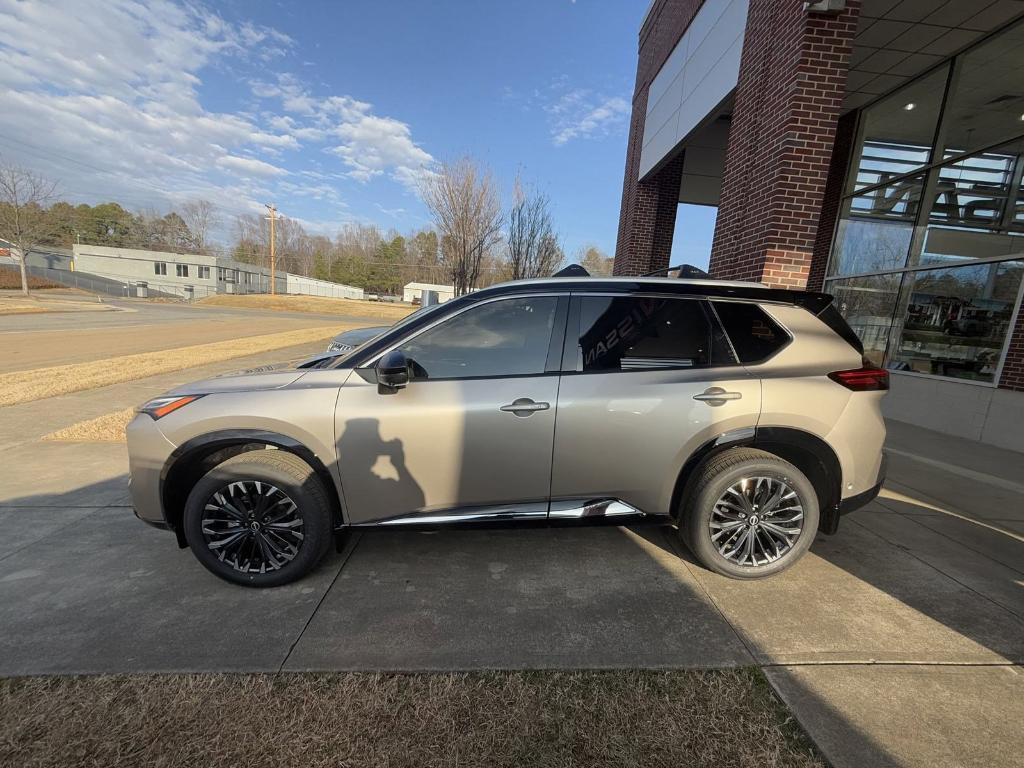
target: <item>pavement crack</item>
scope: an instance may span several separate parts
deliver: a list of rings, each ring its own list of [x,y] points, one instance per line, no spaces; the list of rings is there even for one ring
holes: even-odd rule
[[[747,652],[754,664],[759,664],[758,656],[747,640],[734,623],[730,620],[716,600],[697,577],[688,560],[679,549],[677,537],[671,535],[665,530],[661,531],[670,548],[676,555],[695,583],[739,641]]]
[[[357,531],[352,533],[353,541],[352,545],[344,552],[337,571],[327,587],[296,637],[289,647],[288,651],[277,670],[277,674],[281,674],[295,649],[314,618],[317,614],[327,596],[332,590],[340,575],[361,541],[363,533]]]

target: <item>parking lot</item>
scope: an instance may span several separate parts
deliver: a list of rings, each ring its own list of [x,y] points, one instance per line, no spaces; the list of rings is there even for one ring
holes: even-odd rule
[[[890,426],[890,477],[880,499],[843,521],[837,536],[819,536],[808,557],[779,577],[757,582],[729,581],[698,567],[668,527],[656,526],[364,533],[354,535],[309,578],[283,588],[255,592],[220,583],[169,536],[136,522],[128,505],[124,443],[42,442],[41,436],[77,421],[136,404],[178,382],[309,353],[323,344],[311,344],[0,408],[0,675],[214,671],[692,668],[760,666],[833,765],[1016,765],[1024,759],[1019,726],[1024,707],[1024,456],[892,422]],[[45,334],[56,354],[85,355],[73,334],[99,332],[95,345],[111,345],[121,332],[126,351],[172,327],[178,335],[199,319],[226,332],[283,322],[324,324],[324,317],[284,318],[222,309],[198,319],[183,307],[112,314],[78,326],[70,316],[25,316],[16,328],[5,318],[4,330],[23,347],[32,334]]]

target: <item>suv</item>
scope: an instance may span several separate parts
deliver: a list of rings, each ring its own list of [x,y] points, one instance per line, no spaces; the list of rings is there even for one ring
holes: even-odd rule
[[[424,309],[325,367],[231,375],[188,385],[144,405],[128,427],[132,499],[138,518],[174,532],[208,570],[235,583],[254,586],[282,585],[307,573],[346,530],[519,522],[629,523],[642,518],[671,519],[693,554],[707,568],[738,579],[779,573],[803,556],[818,531],[835,533],[841,515],[874,499],[884,474],[882,400],[889,374],[863,362],[861,344],[825,294],[774,289],[749,283],[659,278],[555,278],[505,283]]]

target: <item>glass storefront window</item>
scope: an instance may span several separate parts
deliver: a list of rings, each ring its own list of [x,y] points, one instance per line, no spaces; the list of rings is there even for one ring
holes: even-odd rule
[[[1021,133],[1024,126],[1022,119],[1024,95],[1024,69],[1021,65],[1021,51],[1024,46],[1024,25],[1017,24],[959,57],[959,67],[944,119],[945,156],[987,147]]]
[[[885,353],[900,284],[900,273],[832,280],[825,289],[835,297],[836,306],[864,344],[865,356],[873,365],[883,366]]]
[[[834,275],[863,273],[903,267],[906,263],[920,203],[924,176],[915,176],[891,185],[876,188],[866,193],[852,197],[846,202],[846,210],[839,224],[831,270]]]
[[[900,303],[903,308],[901,320],[894,329],[889,368],[978,381],[993,382],[1019,293],[1024,267],[1024,261],[1011,261],[911,272],[906,275]]]
[[[854,191],[885,182],[913,171],[929,162],[948,74],[948,64],[908,85],[865,110],[862,119],[860,151],[855,164]]]
[[[832,249],[825,290],[836,296],[837,306],[863,341],[870,361],[898,370],[994,384],[1024,279],[1024,69],[1019,52],[1024,49],[1024,21],[1018,22],[863,110]]]
[[[1024,142],[1018,141],[997,149],[965,157],[953,163],[938,168],[933,197],[928,212],[928,224],[919,246],[920,253],[912,253],[911,265],[950,265],[972,260],[1003,257],[1016,259],[1024,254],[1024,229],[1014,221],[1021,215],[1020,185],[1013,186],[1019,160],[1024,152]]]

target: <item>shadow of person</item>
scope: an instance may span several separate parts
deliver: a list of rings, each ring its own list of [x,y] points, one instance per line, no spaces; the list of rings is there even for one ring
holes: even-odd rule
[[[386,441],[381,438],[379,420],[370,418],[354,418],[347,421],[337,445],[338,459],[347,503],[357,522],[369,522],[413,513],[423,509],[425,502],[424,492],[407,468],[402,442],[398,438]]]

